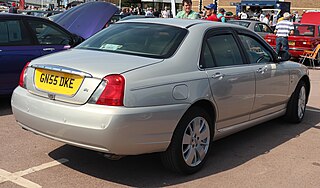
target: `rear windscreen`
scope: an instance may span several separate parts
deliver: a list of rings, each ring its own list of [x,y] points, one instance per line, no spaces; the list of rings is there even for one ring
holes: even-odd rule
[[[80,44],[77,48],[95,50],[112,52],[117,53],[129,54],[148,57],[159,58],[167,58],[171,56],[176,50],[184,38],[187,33],[186,29],[170,26],[157,24],[135,23],[120,23],[116,24],[112,24],[107,28]]]
[[[313,25],[301,25],[295,24],[294,27],[294,36],[314,36],[315,28],[315,26]]]

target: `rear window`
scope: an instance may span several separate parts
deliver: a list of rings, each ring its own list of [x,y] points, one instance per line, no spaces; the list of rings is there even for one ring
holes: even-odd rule
[[[176,50],[184,38],[188,31],[185,29],[169,26],[157,24],[135,23],[116,23],[118,24],[113,24],[87,40],[75,48],[82,49],[86,49],[104,51],[142,56],[146,57],[159,58],[167,58],[173,55]]]
[[[295,24],[294,27],[294,36],[314,36],[315,30],[315,26],[313,25],[305,25]]]

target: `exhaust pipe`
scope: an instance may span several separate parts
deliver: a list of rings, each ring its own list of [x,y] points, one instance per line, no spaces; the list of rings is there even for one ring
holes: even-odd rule
[[[118,160],[126,156],[112,154],[104,153],[101,154],[106,158],[110,160]]]

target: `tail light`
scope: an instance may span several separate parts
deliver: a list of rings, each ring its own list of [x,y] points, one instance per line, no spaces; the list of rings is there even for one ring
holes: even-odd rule
[[[313,47],[313,43],[312,42],[307,40],[308,41],[299,41],[295,42],[295,46],[300,47],[298,46],[311,48]]]
[[[101,105],[116,106],[123,106],[123,102],[125,85],[125,79],[122,75],[116,74],[114,75],[109,75],[105,77],[97,89],[92,96],[89,101],[89,103],[93,103]]]
[[[19,83],[19,87],[20,86],[24,88],[26,88],[26,84],[25,79],[27,75],[26,72],[27,68],[30,63],[29,61],[24,67],[20,75]]]

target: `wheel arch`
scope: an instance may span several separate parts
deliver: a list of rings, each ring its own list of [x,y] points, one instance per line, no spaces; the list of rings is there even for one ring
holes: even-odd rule
[[[200,99],[202,100],[199,100],[194,103],[188,108],[184,114],[185,115],[190,109],[194,107],[198,107],[203,109],[207,112],[211,119],[211,125],[213,126],[211,130],[212,140],[216,131],[215,122],[216,122],[217,114],[218,116],[217,111],[215,106],[211,101],[204,99]]]

